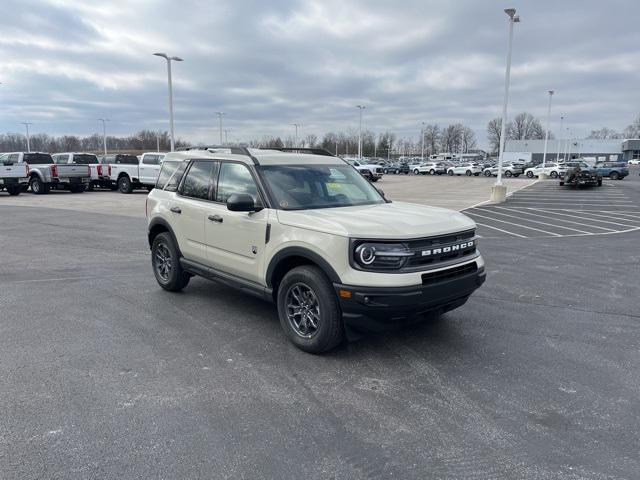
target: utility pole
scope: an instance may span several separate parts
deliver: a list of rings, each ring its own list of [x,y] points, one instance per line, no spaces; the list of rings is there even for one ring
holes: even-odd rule
[[[548,140],[551,109],[551,105],[552,97],[554,93],[554,90],[549,90],[548,93],[549,97],[547,118],[545,134],[545,139],[543,157],[542,167],[544,168],[546,165],[546,160]]]
[[[230,130],[229,129],[225,129],[224,131],[225,137],[225,141],[224,145],[227,146],[228,146],[228,134]]]
[[[183,59],[175,56],[171,57],[164,53],[155,53],[152,55],[161,57],[165,59],[167,63],[168,83],[169,104],[170,136],[170,150],[174,152],[175,146],[174,129],[173,106],[172,81],[171,62],[174,61],[182,62]],[[106,153],[106,141],[105,143],[105,155]]]
[[[421,161],[424,162],[424,144],[425,130],[424,132],[425,126],[425,122],[422,122],[421,135]]]
[[[358,149],[358,158],[362,160],[362,113],[366,106],[362,105],[358,105],[355,107],[359,109],[359,130]]]
[[[221,147],[223,144],[223,122],[222,117],[227,114],[224,112],[216,112],[219,118],[219,140]]]
[[[560,138],[556,140],[557,148],[556,162],[560,160],[560,143],[561,139]],[[561,119],[560,128],[560,136],[562,137],[564,136],[563,131],[563,126],[564,116],[561,116],[560,119]]]
[[[103,139],[104,155],[107,155],[107,151],[106,132],[106,122],[110,121],[108,120],[110,119],[103,118],[97,119],[102,122],[103,130]]]
[[[291,125],[295,127],[295,128],[294,147],[298,148],[298,128],[302,125],[297,123],[293,123],[289,125]]]
[[[33,125],[32,124],[31,122],[19,122],[23,125],[25,125],[26,129],[26,138],[27,148],[27,152],[30,152],[30,140],[29,125]]]

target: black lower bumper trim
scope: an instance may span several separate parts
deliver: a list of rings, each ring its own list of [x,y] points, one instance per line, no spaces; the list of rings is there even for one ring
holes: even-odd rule
[[[415,320],[418,316],[429,313],[443,313],[454,309],[464,304],[472,293],[484,283],[486,276],[484,269],[450,278],[445,278],[440,281],[408,287],[368,287],[334,284],[339,299],[344,321],[347,326],[358,329],[375,330],[380,330]],[[351,297],[347,298],[340,294],[341,289],[350,292]]]

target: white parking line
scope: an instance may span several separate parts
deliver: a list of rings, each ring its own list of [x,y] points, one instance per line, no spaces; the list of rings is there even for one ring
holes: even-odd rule
[[[621,218],[616,216],[612,214],[606,214],[594,213],[587,211],[581,211],[580,213],[587,215],[606,218],[614,220],[620,220],[626,222],[631,222],[640,223],[640,218],[636,219],[626,218]],[[631,226],[637,226],[635,225],[628,225]],[[597,221],[599,220],[594,220]]]
[[[492,229],[518,237],[523,238],[528,238],[528,237],[518,234],[505,230],[499,228],[484,224],[476,222],[476,225],[481,226]]]
[[[578,222],[567,220],[563,220],[563,222],[584,226],[605,230],[611,231],[613,232],[617,230],[611,229]],[[549,215],[543,215],[532,213],[530,211],[526,212],[530,215],[539,217],[544,218],[549,218]],[[520,209],[511,209],[504,207],[494,207],[506,210],[516,212],[520,211]],[[531,210],[540,211],[537,209],[531,208],[527,208],[527,210]]]
[[[636,225],[622,224],[620,223],[603,220],[594,219],[586,217],[579,217],[595,222],[610,224],[617,225],[629,228],[637,227]],[[543,209],[536,209],[543,212],[544,212],[571,217],[571,218],[575,218],[576,216],[575,214],[571,215],[563,213],[555,212]],[[579,212],[583,214],[588,212]]]
[[[521,228],[537,231],[548,234],[554,236],[563,236],[554,232],[550,232],[532,227],[530,227],[507,221],[489,217],[472,212],[467,211],[466,214],[468,215],[472,215],[487,219],[492,221],[496,221],[501,223],[505,223],[511,225]]]
[[[495,211],[491,208],[490,213],[518,219],[523,221],[550,226],[557,228],[569,230],[580,233],[587,234],[591,234],[591,232],[563,226],[540,221],[527,219],[522,217],[523,216],[512,215]],[[520,212],[523,213],[528,213],[526,212]]]
[[[632,205],[622,204],[586,204],[582,203],[564,202],[559,201],[555,202],[535,202],[540,204],[561,205],[565,207],[572,205],[576,205],[576,207],[584,206],[597,207],[614,207],[618,206],[622,208],[640,208]],[[508,202],[509,205],[527,206],[533,204],[530,202]],[[579,208],[572,208],[567,210],[573,211]],[[551,208],[550,206],[546,208]]]

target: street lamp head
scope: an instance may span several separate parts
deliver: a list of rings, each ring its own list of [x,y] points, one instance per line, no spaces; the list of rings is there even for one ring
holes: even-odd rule
[[[155,53],[152,55],[162,57],[168,60],[169,58],[167,54],[166,53],[162,53],[159,52]]]
[[[503,11],[509,16],[509,17],[513,19],[516,13],[516,9],[514,8],[508,8]]]
[[[185,61],[182,58],[175,56],[174,56],[169,59],[171,60],[180,62]]]
[[[554,90],[549,90],[548,92],[551,97],[554,93]]]
[[[520,18],[519,15],[515,15],[513,18],[513,22],[515,23],[519,23],[520,22]]]

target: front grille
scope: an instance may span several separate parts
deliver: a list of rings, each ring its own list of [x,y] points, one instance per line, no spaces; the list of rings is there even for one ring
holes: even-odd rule
[[[405,267],[411,269],[416,267],[435,266],[440,263],[446,262],[470,256],[476,253],[476,249],[475,232],[472,230],[461,233],[439,237],[413,240],[408,242],[408,248],[415,252],[414,256],[410,257]],[[470,240],[474,241],[472,245],[464,248],[453,249],[453,247]],[[429,252],[429,254],[425,255],[423,253]],[[439,252],[435,253],[438,249]]]
[[[427,285],[453,279],[458,277],[477,272],[478,269],[476,261],[472,263],[435,272],[422,274],[422,284]]]

